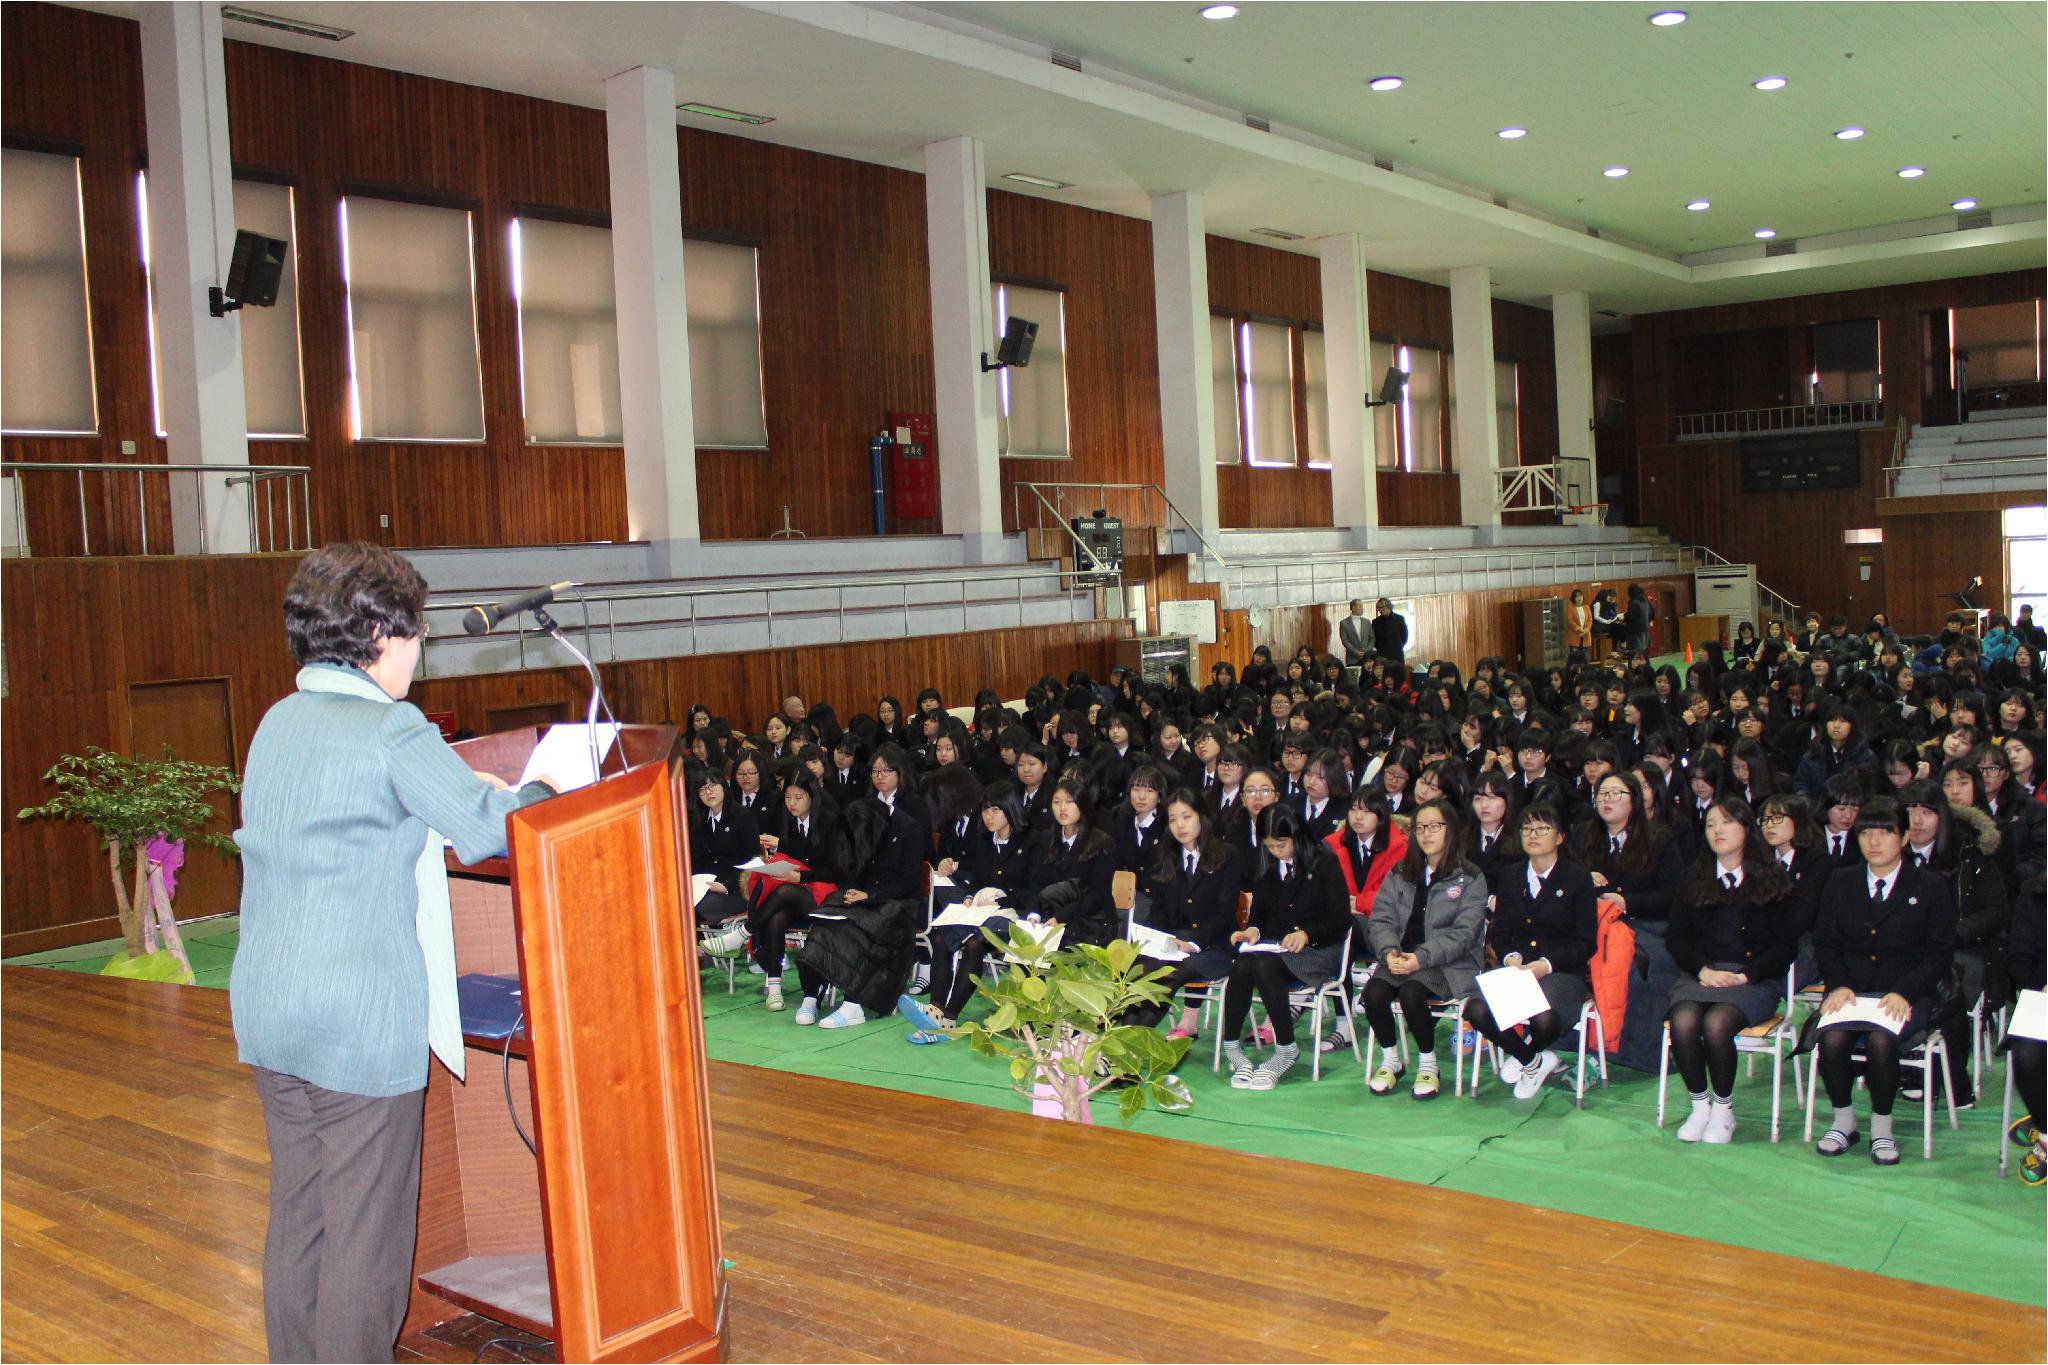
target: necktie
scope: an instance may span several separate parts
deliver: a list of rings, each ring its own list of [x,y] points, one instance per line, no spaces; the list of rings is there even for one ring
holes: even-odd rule
[[[1617,855],[1622,852],[1623,844],[1623,839],[1619,836],[1610,836],[1610,853]]]
[[[1841,855],[1843,851],[1843,836],[1840,834],[1835,834],[1831,836],[1831,853],[1837,856]]]
[[[1280,882],[1284,884],[1288,879],[1290,864],[1284,861],[1279,864],[1278,878]]]
[[[1872,899],[1874,903],[1883,903],[1886,897],[1887,883],[1886,879],[1880,879],[1875,883],[1872,893]]]
[[[1186,874],[1191,878],[1196,874],[1197,854],[1191,850],[1184,855],[1184,863]]]
[[[1913,850],[1909,852],[1909,866],[1916,868],[1923,866],[1925,862],[1923,855],[1917,850]]]
[[[1490,852],[1495,842],[1495,836],[1489,835],[1482,835],[1481,848],[1481,853]]]
[[[1723,875],[1721,879],[1724,886],[1728,891],[1732,892],[1736,889],[1737,883],[1737,879],[1734,873],[1730,872]]]

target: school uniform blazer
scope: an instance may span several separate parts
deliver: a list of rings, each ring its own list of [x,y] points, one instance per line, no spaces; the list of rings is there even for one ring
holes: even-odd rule
[[[1019,804],[1024,817],[1024,829],[1018,832],[1028,835],[1033,834],[1050,823],[1049,804],[1054,787],[1054,783],[1049,774],[1046,779],[1041,781],[1036,791],[1027,794],[1020,783],[1018,787]]]
[[[934,866],[950,858],[964,866],[969,860],[978,841],[990,837],[977,813],[970,813],[937,831],[934,850],[931,860]],[[957,871],[954,878],[957,885],[959,879]]]
[[[1518,952],[1525,964],[1547,958],[1553,970],[1585,977],[1598,940],[1597,891],[1586,868],[1561,858],[1552,868],[1537,899],[1530,900],[1527,866],[1520,864],[1504,871],[1501,883],[1491,885],[1495,905],[1488,939],[1500,959]]]
[[[1819,848],[1795,849],[1788,871],[1794,882],[1793,894],[1801,938],[1810,934],[1814,927],[1820,893],[1837,865]]]
[[[1951,968],[1955,952],[1956,910],[1946,877],[1932,870],[1900,867],[1883,903],[1873,904],[1868,895],[1868,869],[1860,865],[1836,869],[1821,892],[1814,933],[1817,964],[1828,989],[1847,987],[1861,994],[1897,993],[1910,1002],[1930,1001]]]
[[[1520,875],[1519,869],[1526,860],[1512,826],[1505,823],[1492,848],[1482,849],[1483,835],[1475,823],[1468,838],[1466,857],[1497,895],[1498,888],[1513,875]]]
[[[827,794],[832,796],[839,806],[843,809],[872,794],[869,783],[857,766],[842,770],[835,767],[828,773],[823,785]]]
[[[1609,854],[1604,824],[1597,831],[1598,846],[1584,861],[1589,872],[1598,872],[1606,878],[1610,888],[1623,896],[1626,916],[1632,921],[1661,922],[1670,917],[1683,880],[1685,865],[1680,859],[1676,840],[1653,828],[1648,833],[1653,845],[1650,857],[1644,866],[1633,871],[1619,871],[1615,865],[1619,855]]]
[[[992,836],[984,829],[979,829],[967,857],[953,875],[955,894],[964,899],[985,888],[999,888],[1005,893],[1003,904],[1014,910],[1029,888],[1032,840],[1015,836],[998,849]]]
[[[922,900],[925,892],[924,876],[929,837],[924,825],[916,817],[916,797],[900,797],[894,812],[877,798],[869,798],[869,803],[889,816],[888,834],[882,846],[849,885],[877,901]]]
[[[1306,800],[1296,809],[1302,820],[1304,838],[1320,844],[1339,828],[1345,821],[1346,812],[1339,809],[1339,802],[1332,798],[1325,798],[1322,810],[1314,815],[1309,815]]]
[[[1110,835],[1114,847],[1115,869],[1135,873],[1139,889],[1150,892],[1153,871],[1156,867],[1160,843],[1166,835],[1166,812],[1155,809],[1150,825],[1141,831],[1136,827],[1135,816],[1120,810],[1112,813],[1105,831]]]
[[[1351,931],[1350,900],[1338,860],[1326,846],[1298,841],[1288,880],[1283,883],[1278,878],[1279,862],[1268,857],[1266,870],[1254,880],[1248,924],[1258,927],[1262,941],[1277,942],[1296,930],[1306,934],[1311,948],[1323,948],[1339,942]]]
[[[801,883],[822,882],[837,885],[839,878],[835,849],[837,825],[836,815],[828,809],[814,809],[809,818],[809,833],[805,833],[796,819],[788,819],[779,838],[777,851],[806,865],[800,876]]]
[[[1028,885],[1023,889],[1020,913],[1038,912],[1041,898],[1048,887],[1066,880],[1078,883],[1082,913],[1091,927],[1114,917],[1112,881],[1116,870],[1112,843],[1098,831],[1084,828],[1071,847],[1065,847],[1056,827],[1041,831],[1028,858]]]
[[[751,814],[728,808],[721,811],[715,826],[708,812],[700,808],[692,812],[689,830],[690,867],[693,873],[710,874],[730,891],[736,893],[740,890],[738,864],[760,857],[759,828]]]
[[[1753,984],[1782,980],[1796,953],[1800,931],[1801,909],[1796,889],[1771,902],[1755,900],[1748,878],[1732,894],[1717,884],[1714,898],[1697,906],[1681,895],[1673,903],[1666,932],[1666,945],[1679,969],[1690,976],[1724,959],[1716,942],[1723,912],[1731,906],[1739,916],[1742,972]]]
[[[736,790],[730,793],[726,804],[727,809],[735,813],[746,812],[755,822],[761,833],[778,834],[780,799],[768,790],[764,789],[753,794],[750,803],[746,795]]]
[[[1154,928],[1208,949],[1228,951],[1230,935],[1235,932],[1241,885],[1239,856],[1226,845],[1215,867],[1199,866],[1190,880],[1178,850],[1166,851],[1172,869],[1164,876],[1155,876],[1151,908],[1147,923]]]
[[[1424,915],[1422,941],[1414,952],[1421,967],[1441,969],[1452,997],[1467,995],[1474,989],[1476,975],[1484,969],[1483,949],[1486,939],[1489,884],[1475,866],[1461,860],[1453,871],[1435,880],[1423,894],[1397,872],[1386,877],[1375,898],[1367,931],[1374,958],[1383,968],[1390,954],[1399,951],[1402,938],[1416,912]]]

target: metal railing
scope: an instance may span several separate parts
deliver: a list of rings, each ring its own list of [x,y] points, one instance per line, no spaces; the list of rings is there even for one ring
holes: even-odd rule
[[[1862,427],[1883,424],[1882,399],[1869,399],[1834,403],[1817,403],[1679,415],[1675,419],[1677,440],[1701,440],[1815,429]]]
[[[302,465],[244,465],[25,461],[0,463],[0,476],[11,480],[18,552],[23,558],[31,555],[25,486],[27,476],[74,476],[82,555],[93,554],[86,477],[135,477],[135,513],[141,555],[151,554],[146,480],[152,476],[190,476],[196,481],[211,477],[223,478],[225,488],[246,487],[244,498],[251,551],[311,549],[310,467]],[[198,491],[199,553],[209,553],[205,494],[202,486]],[[278,534],[279,503],[285,532],[281,543]],[[174,508],[178,495],[175,485],[169,492]],[[263,510],[259,520],[259,489]],[[168,545],[163,552],[176,552]]]
[[[775,596],[788,593],[831,594],[838,635],[844,640],[848,593],[900,589],[897,603],[854,604],[852,612],[901,611],[903,636],[911,635],[913,610],[957,607],[961,614],[960,630],[965,632],[970,583],[1013,582],[1020,621],[1028,583],[1054,583],[1071,592],[1109,587],[1121,604],[1124,581],[1120,570],[1095,570],[1078,566],[1073,569],[1054,568],[933,577],[926,573],[852,580],[834,579],[695,587],[660,587],[578,588],[564,594],[557,604],[566,628],[582,630],[587,642],[603,631],[608,662],[618,662],[617,637],[618,628],[683,627],[689,631],[689,653],[699,653],[699,631],[706,624],[731,624],[747,618],[739,615],[699,619],[698,599],[760,596],[768,646],[774,648]],[[619,621],[619,603],[687,601],[688,614]],[[429,595],[426,612],[464,612],[489,600],[494,594],[446,594]],[[454,643],[492,638],[436,630],[429,633],[422,666],[426,676],[434,676],[433,657]],[[958,599],[911,601],[912,588],[959,584]],[[815,600],[798,609],[781,611],[784,619],[819,615]],[[517,632],[519,668],[527,667],[526,642],[535,632]],[[572,603],[580,608],[581,622],[571,622],[562,607]],[[603,607],[602,620],[592,619],[592,606]],[[975,602],[994,605],[999,598],[980,598]],[[597,651],[587,643],[586,651],[596,657]],[[1109,574],[1111,582],[1101,582],[1101,573]]]
[[[1110,493],[1137,493],[1138,517],[1149,517],[1157,510],[1160,520],[1134,522],[1141,527],[1160,527],[1171,531],[1175,520],[1193,537],[1199,557],[1212,561],[1227,572],[1228,562],[1196,524],[1186,517],[1159,485],[1152,483],[1103,483],[1031,482],[1013,486],[1013,514],[1020,532],[1033,527],[1044,530],[1044,514],[1048,512],[1072,536],[1071,519],[1080,512],[1108,506]],[[1095,495],[1087,508],[1068,511],[1068,494],[1088,491]],[[1023,495],[1028,490],[1036,501],[1030,506],[1035,520],[1026,526]],[[1147,506],[1151,498],[1157,498],[1158,508]]]
[[[1623,571],[1643,572],[1654,569],[1657,559],[1683,558],[1679,548],[1649,542],[1633,541],[1581,546],[1368,551],[1238,561],[1225,580],[1225,603],[1235,607],[1254,589],[1268,589],[1277,596],[1286,588],[1306,586],[1314,600],[1324,602],[1362,598],[1432,595],[1486,589],[1491,575],[1529,570],[1533,582],[1556,582]]]
[[[1594,509],[1599,505],[1592,495],[1592,460],[1581,457],[1562,457],[1551,463],[1497,468],[1497,508],[1502,512],[1545,512],[1576,513]]]
[[[1799,604],[1759,581],[1755,584],[1762,607],[1789,622],[1798,620]],[[1740,567],[1711,548],[1699,545],[1680,545],[1678,549],[1688,572],[1694,571],[1702,561],[1711,566]]]
[[[1897,458],[1884,468],[1886,497],[1896,497],[1899,476],[1905,472],[1921,472],[1935,474],[1945,485],[1951,473],[1971,472],[2002,467],[2021,467],[2032,470],[2037,475],[2044,469],[2044,458],[2039,455],[2016,456],[1952,460],[1944,463],[1908,466]]]

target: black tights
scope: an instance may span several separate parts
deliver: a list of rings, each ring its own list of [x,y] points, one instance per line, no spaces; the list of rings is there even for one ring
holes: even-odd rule
[[[957,947],[957,967],[954,961],[955,953],[934,944],[930,992],[933,1007],[950,1018],[956,1018],[972,998],[978,977],[991,953],[997,951],[980,932],[976,932]]]
[[[1852,1104],[1854,1080],[1853,1051],[1860,1046],[1864,1053],[1864,1079],[1870,1095],[1872,1116],[1890,1116],[1900,1081],[1900,1038],[1884,1028],[1861,1029],[1836,1028],[1819,1031],[1816,1062],[1831,1105],[1840,1110]]]
[[[1732,1096],[1738,1055],[1735,1038],[1747,1024],[1744,1014],[1731,1004],[1681,1001],[1671,1007],[1666,1022],[1669,1028],[1672,1059],[1690,1094],[1699,1095],[1711,1088],[1714,1097],[1725,1100]]]
[[[1253,992],[1257,994],[1266,1007],[1268,1021],[1278,1045],[1291,1046],[1295,1041],[1293,1014],[1288,998],[1296,978],[1275,953],[1243,954],[1234,959],[1225,988],[1223,1028],[1225,1042],[1236,1042],[1241,1038]]]
[[[1466,1021],[1489,1042],[1524,1065],[1533,1062],[1539,1052],[1550,1047],[1564,1033],[1564,1024],[1556,1010],[1544,1010],[1527,1021],[1525,1035],[1497,1028],[1482,996],[1475,995],[1467,1005]]]
[[[1394,1049],[1399,1042],[1394,1010],[1397,1003],[1419,1053],[1434,1052],[1436,1018],[1431,1010],[1432,994],[1422,982],[1412,977],[1395,979],[1385,972],[1378,972],[1367,982],[1363,997],[1365,1012],[1375,1037],[1383,1048]]]
[[[2038,1130],[2048,1131],[2048,1102],[2048,1058],[2048,1043],[2038,1040],[2015,1037],[2008,1037],[2008,1061],[2018,1096],[2025,1107],[2031,1123]]]
[[[799,960],[797,967],[801,996],[814,1001],[821,1000],[829,984],[824,976]]]
[[[748,926],[751,937],[754,961],[771,978],[780,978],[784,970],[786,936],[793,929],[808,921],[815,906],[815,900],[809,888],[800,884],[786,884],[775,888],[748,914]]]
[[[1134,979],[1163,967],[1167,968],[1167,975],[1160,979],[1166,991],[1165,1004],[1157,1005],[1142,1003],[1129,1007],[1119,1022],[1144,1027],[1153,1027],[1164,1017],[1181,988],[1189,983],[1213,979],[1212,973],[1189,969],[1190,958],[1167,964],[1154,959],[1141,957],[1131,973]]]

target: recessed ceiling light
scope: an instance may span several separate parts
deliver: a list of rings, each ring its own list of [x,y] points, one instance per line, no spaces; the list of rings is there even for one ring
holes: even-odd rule
[[[1212,20],[1224,20],[1236,17],[1239,13],[1238,5],[1226,3],[1206,5],[1198,11],[1201,17]]]
[[[1697,199],[1687,203],[1685,207],[1691,212],[1702,212],[1708,210],[1711,206],[1710,201],[1703,199]]]
[[[1760,228],[1755,231],[1753,235],[1759,239],[1773,239],[1777,234],[1775,229],[1767,228]]]
[[[1761,78],[1754,82],[1754,88],[1760,91],[1775,91],[1785,88],[1788,83],[1786,78],[1774,75]]]
[[[1050,190],[1058,190],[1072,187],[1072,183],[1025,173],[1005,173],[1001,178]]]
[[[1285,241],[1297,241],[1304,240],[1304,235],[1282,229],[1270,227],[1257,227],[1250,230],[1254,234]]]
[[[1382,92],[1397,90],[1403,86],[1403,78],[1396,76],[1382,76],[1371,79],[1368,84],[1373,91]]]
[[[1904,179],[1918,179],[1925,175],[1925,168],[1918,166],[1906,166],[1899,169],[1897,173],[1898,177]]]
[[[675,106],[679,112],[756,126],[774,121],[774,117],[743,112],[701,102],[684,102]]]
[[[1497,133],[1497,137],[1508,140],[1516,140],[1526,137],[1528,129],[1513,126],[1499,129]]]
[[[1604,169],[1603,174],[1606,178],[1615,179],[1623,178],[1629,174],[1628,168],[1620,166],[1614,166]]]
[[[1846,141],[1851,141],[1862,138],[1865,134],[1865,130],[1859,127],[1850,126],[1837,130],[1833,135],[1837,140]]]
[[[1977,201],[1968,197],[1955,200],[1950,207],[1957,211],[1969,211],[1977,208]]]
[[[1667,10],[1656,12],[1649,16],[1649,22],[1653,25],[1661,27],[1670,27],[1683,24],[1689,16],[1685,10]]]

